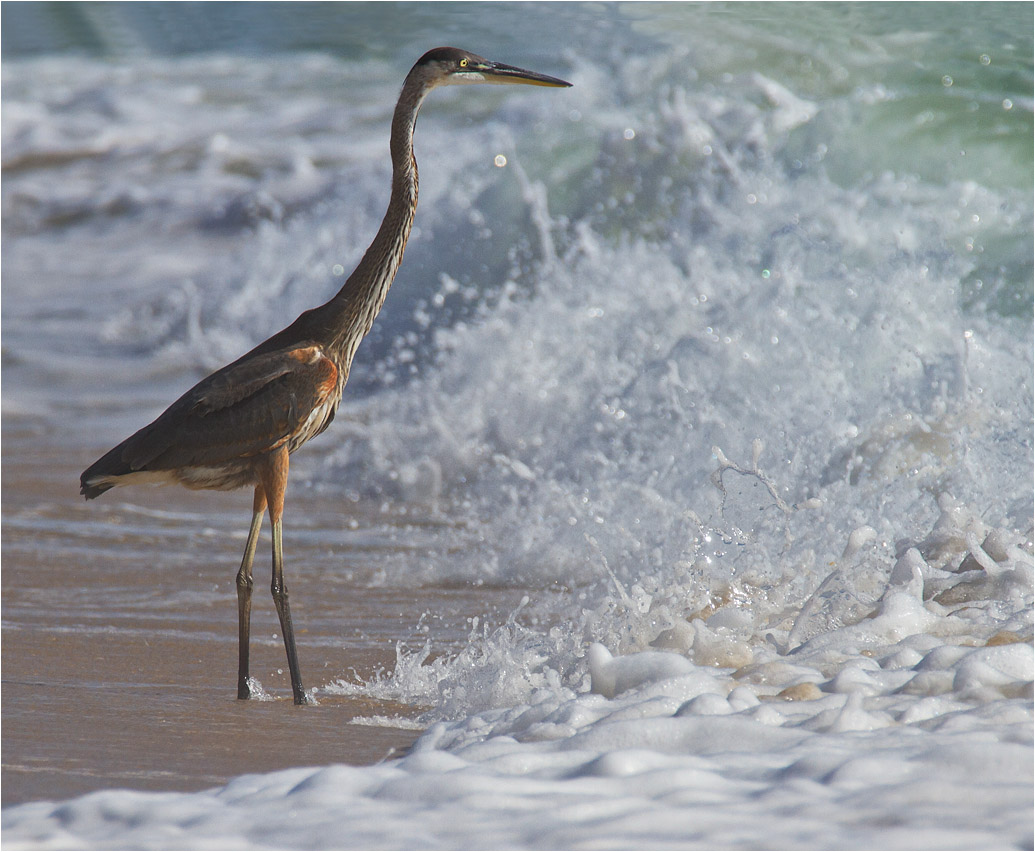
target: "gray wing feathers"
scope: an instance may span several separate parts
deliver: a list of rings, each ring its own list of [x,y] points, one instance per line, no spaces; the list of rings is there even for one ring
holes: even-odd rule
[[[185,466],[210,465],[258,453],[279,445],[304,424],[316,407],[323,404],[336,387],[338,371],[333,362],[313,345],[275,351],[232,364],[199,383],[152,423],[123,443],[121,457],[132,470],[167,470]]]

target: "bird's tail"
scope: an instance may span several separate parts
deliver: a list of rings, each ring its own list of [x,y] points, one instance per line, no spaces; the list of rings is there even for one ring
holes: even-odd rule
[[[114,487],[114,484],[109,482],[99,482],[96,480],[87,480],[84,475],[81,479],[81,485],[80,494],[88,500],[95,498]]]
[[[118,478],[133,472],[131,466],[123,459],[123,445],[121,444],[104,455],[82,473],[80,480],[81,485],[80,494],[88,500],[99,496],[116,485]]]

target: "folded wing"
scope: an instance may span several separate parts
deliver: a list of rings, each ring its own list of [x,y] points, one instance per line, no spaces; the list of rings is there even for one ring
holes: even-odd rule
[[[82,474],[82,492],[90,498],[116,484],[112,479],[132,473],[172,471],[191,467],[214,467],[266,452],[288,442],[302,443],[322,431],[332,419],[337,398],[339,369],[318,345],[301,345],[247,357],[220,370],[200,382],[169,407],[163,414],[106,454]]]

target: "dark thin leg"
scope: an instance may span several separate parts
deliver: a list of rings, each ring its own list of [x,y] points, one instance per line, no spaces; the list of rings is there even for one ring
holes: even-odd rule
[[[282,628],[290,673],[294,702],[299,705],[313,703],[309,695],[304,691],[301,681],[289,604],[289,595],[283,579],[283,571],[281,537],[281,523],[279,519],[273,523],[273,575],[271,590]]]
[[[283,447],[268,455],[260,475],[268,501],[272,532],[272,554],[273,566],[271,590],[280,621],[286,650],[294,701],[298,705],[314,703],[311,697],[304,691],[301,680],[290,612],[288,591],[283,577],[282,522],[284,495],[288,472],[288,453]]]
[[[252,566],[258,538],[266,506],[266,498],[261,485],[256,487],[253,505],[253,512],[250,530],[240,568],[236,578],[239,615],[239,656],[238,679],[238,699],[247,699],[252,696],[248,683],[249,671],[250,618],[251,610],[251,596],[253,587]]]

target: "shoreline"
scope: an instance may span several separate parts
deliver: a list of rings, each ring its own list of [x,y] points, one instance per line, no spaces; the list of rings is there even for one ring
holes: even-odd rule
[[[140,790],[199,791],[247,773],[326,764],[370,765],[405,753],[420,732],[411,727],[423,708],[393,702],[325,693],[321,687],[343,680],[366,679],[395,665],[396,642],[411,640],[422,615],[434,614],[431,640],[442,649],[463,639],[471,618],[491,612],[514,590],[377,587],[349,580],[351,568],[373,558],[369,537],[350,547],[348,503],[340,508],[300,484],[289,499],[297,523],[286,531],[287,562],[302,670],[307,688],[318,687],[316,707],[293,707],[275,610],[265,591],[268,562],[257,558],[252,650],[253,673],[272,700],[236,700],[237,621],[233,582],[246,528],[250,496],[191,492],[175,488],[133,488],[88,506],[76,494],[79,461],[89,454],[66,429],[52,425],[35,431],[17,417],[6,418],[3,445],[3,730],[2,807],[37,800],[60,800],[115,786]],[[371,725],[371,718],[401,719],[402,728]]]

